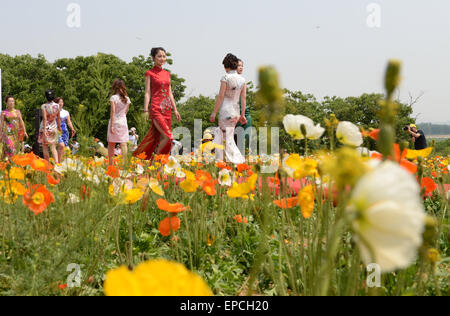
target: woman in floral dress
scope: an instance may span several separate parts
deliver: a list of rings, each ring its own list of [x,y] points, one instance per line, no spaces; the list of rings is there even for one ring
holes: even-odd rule
[[[58,153],[56,147],[58,143],[59,136],[58,132],[62,133],[61,127],[60,108],[59,104],[54,102],[55,96],[53,90],[47,90],[45,94],[46,98],[48,102],[41,107],[42,111],[43,119],[41,123],[39,133],[38,142],[42,144],[44,157],[47,160],[49,160],[49,146],[52,153],[54,159],[56,163],[59,163]]]
[[[0,123],[0,132],[1,140],[3,145],[3,149],[0,154],[2,160],[6,158],[10,158],[12,157],[21,151],[20,146],[24,136],[28,138],[26,131],[25,125],[20,111],[15,108],[15,100],[12,96],[8,96],[5,98],[6,108],[1,114]]]

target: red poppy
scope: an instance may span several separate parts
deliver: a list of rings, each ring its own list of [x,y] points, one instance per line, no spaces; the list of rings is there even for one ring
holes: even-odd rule
[[[63,290],[67,288],[69,286],[66,284],[62,284],[58,285],[58,288],[61,290]]]
[[[379,137],[380,129],[376,129],[372,130],[372,131],[368,133],[368,136],[375,140],[376,141],[378,141]]]
[[[142,160],[146,160],[147,158],[147,157],[146,153],[142,153],[138,155],[135,157]]]
[[[180,226],[180,220],[179,218],[175,216],[176,217],[167,217],[161,221],[159,226],[159,230],[162,236],[166,236],[164,237],[170,236],[171,232],[175,232],[179,230]]]
[[[438,186],[431,178],[425,177],[422,180],[422,182],[421,187],[425,189],[425,196],[432,196],[432,192],[438,188]]]
[[[84,186],[81,186],[80,191],[80,195],[83,200],[85,200],[85,199],[90,197],[90,187],[86,185],[82,185]]]

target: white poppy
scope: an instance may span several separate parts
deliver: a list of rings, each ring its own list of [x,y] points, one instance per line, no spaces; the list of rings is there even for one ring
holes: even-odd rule
[[[219,172],[218,181],[221,186],[231,186],[232,184],[232,179],[230,173],[230,171],[226,169],[223,169]]]
[[[287,133],[292,136],[296,140],[300,140],[305,138],[301,130],[301,126],[304,125],[306,130],[306,138],[313,140],[320,138],[324,134],[325,129],[320,126],[320,124],[314,125],[314,122],[309,118],[305,116],[301,115],[295,115],[289,114],[284,117],[283,121],[284,127]]]
[[[425,226],[425,214],[424,207],[420,198],[420,189],[415,178],[397,164],[389,161],[381,164],[376,168],[361,178],[354,190],[347,211],[356,213],[356,217],[353,223],[353,227],[356,233],[355,240],[360,248],[363,261],[367,264],[374,263],[379,264],[383,272],[390,272],[408,267],[413,262],[422,243],[422,236]]]
[[[357,126],[350,122],[342,121],[344,122],[339,122],[336,133],[338,140],[342,143],[346,145],[358,147],[359,146],[363,143],[363,139],[362,134]]]
[[[176,175],[178,171],[182,169],[180,164],[177,159],[173,156],[170,156],[169,159],[168,163],[164,166],[164,173],[168,175]]]

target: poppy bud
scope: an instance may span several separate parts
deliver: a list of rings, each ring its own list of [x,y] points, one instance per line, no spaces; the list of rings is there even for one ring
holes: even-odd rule
[[[401,80],[400,71],[401,73],[401,61],[392,59],[393,60],[390,60],[386,71],[385,78],[385,86],[387,93],[388,99],[391,99],[392,94],[399,85]]]

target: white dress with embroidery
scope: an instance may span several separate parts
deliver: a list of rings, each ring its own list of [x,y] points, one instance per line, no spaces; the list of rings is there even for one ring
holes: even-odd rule
[[[214,133],[214,143],[225,146],[225,151],[226,161],[235,164],[241,164],[245,162],[245,158],[237,146],[234,139],[234,133],[237,122],[238,123],[240,116],[240,107],[239,102],[241,93],[245,86],[245,79],[235,71],[230,71],[220,80],[227,84],[224,101],[219,111],[219,128]],[[219,149],[216,153],[216,158],[219,160],[223,160],[223,151]]]

